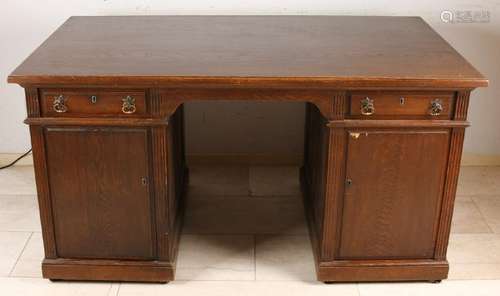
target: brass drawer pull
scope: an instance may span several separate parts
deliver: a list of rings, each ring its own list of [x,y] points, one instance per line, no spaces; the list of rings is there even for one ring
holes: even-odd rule
[[[63,95],[58,95],[60,96],[54,97],[53,106],[53,110],[58,113],[63,113],[67,112],[68,109],[66,105],[65,104],[65,100],[66,100]]]
[[[135,100],[134,98],[130,96],[126,96],[123,100],[122,98],[123,105],[122,103],[122,112],[126,114],[132,114],[136,112]]]
[[[368,116],[374,114],[375,112],[375,110],[373,100],[368,97],[365,97],[361,102],[361,114],[364,115]]]
[[[434,116],[439,116],[443,110],[443,108],[442,103],[440,99],[435,99],[431,102],[429,110],[429,115]]]
[[[90,95],[90,99],[89,97],[91,103],[94,104],[98,103],[97,102],[97,97],[96,95],[92,95],[91,97]]]

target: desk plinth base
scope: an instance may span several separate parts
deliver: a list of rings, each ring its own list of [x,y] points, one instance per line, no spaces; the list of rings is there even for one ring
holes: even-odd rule
[[[88,260],[66,259],[45,259],[42,264],[42,271],[43,277],[52,280],[75,280],[108,281],[156,282],[159,283],[166,283],[174,279],[175,268],[168,262],[151,261],[135,262],[120,260]]]
[[[345,263],[341,261],[329,263],[320,262],[316,261],[317,279],[324,282],[350,282],[407,281],[425,281],[436,282],[447,278],[449,266],[446,261],[438,261],[416,262],[408,260],[405,262],[396,263],[388,262],[373,263],[367,262]]]

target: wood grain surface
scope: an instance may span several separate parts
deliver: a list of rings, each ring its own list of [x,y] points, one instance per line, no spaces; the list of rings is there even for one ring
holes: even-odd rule
[[[203,85],[234,86],[248,85],[329,87],[362,86],[478,87],[487,85],[487,80],[429,26],[420,17],[314,16],[106,16],[86,17],[72,17],[65,23],[8,77],[9,82],[24,84],[70,84],[74,83],[97,84],[121,83],[126,84],[150,84],[199,86]]]

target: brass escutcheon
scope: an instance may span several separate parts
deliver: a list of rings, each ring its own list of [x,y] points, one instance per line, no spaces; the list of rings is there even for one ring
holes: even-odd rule
[[[443,110],[443,108],[442,103],[440,99],[434,99],[431,103],[429,109],[429,115],[434,116],[439,116]]]
[[[136,112],[135,100],[134,98],[130,96],[126,96],[126,97],[122,99],[123,104],[122,105],[122,112],[126,114],[132,114]]]
[[[66,105],[65,104],[65,100],[66,100],[63,95],[59,95],[59,96],[54,97],[53,106],[53,110],[58,113],[62,113],[67,112],[68,109]]]
[[[368,116],[373,114],[375,113],[374,102],[373,100],[368,97],[365,97],[361,102],[361,114],[364,115]]]

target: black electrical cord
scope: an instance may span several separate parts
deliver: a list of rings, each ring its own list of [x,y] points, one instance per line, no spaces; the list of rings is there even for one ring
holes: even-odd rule
[[[31,147],[27,152],[22,155],[12,162],[4,166],[0,167],[0,170],[3,169],[9,168],[10,167],[17,163],[17,162],[26,156],[31,153],[32,149]]]

